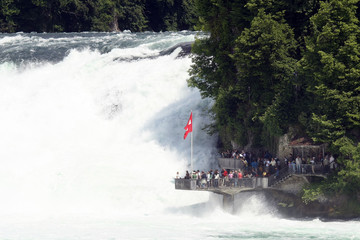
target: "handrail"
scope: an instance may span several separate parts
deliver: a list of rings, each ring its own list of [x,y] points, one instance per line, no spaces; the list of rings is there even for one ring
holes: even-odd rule
[[[287,166],[279,170],[279,172],[273,175],[270,175],[269,178],[269,186],[271,186],[276,182],[280,180],[289,175],[289,167]]]
[[[299,175],[318,174],[322,175],[326,175],[329,171],[321,164],[317,164],[313,165],[309,164],[302,164],[298,167],[292,165],[283,167],[276,173],[267,177],[259,177],[243,178],[239,179],[235,178],[223,178],[223,177],[218,180],[218,184],[215,184],[215,180],[211,179],[209,182],[206,180],[204,181],[200,179],[175,179],[175,188],[185,190],[208,189],[214,189],[214,186],[220,187],[247,188],[265,188],[273,186],[276,183],[282,180],[286,177],[294,174]]]
[[[215,179],[211,179],[210,181],[205,184],[202,183],[201,180],[193,179],[175,179],[175,189],[190,190],[198,190],[203,189],[205,190],[221,188],[229,188],[227,187],[234,188],[267,188],[268,186],[268,178],[266,177],[254,177],[250,178],[243,178],[239,179],[235,178],[223,178],[219,179],[219,180],[218,184],[215,184]]]

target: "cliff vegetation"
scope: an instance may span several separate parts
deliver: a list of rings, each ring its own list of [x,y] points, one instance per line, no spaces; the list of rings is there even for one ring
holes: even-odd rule
[[[301,135],[311,139],[316,143],[328,143],[330,151],[336,155],[341,170],[317,187],[307,188],[304,192],[304,201],[313,200],[322,194],[348,194],[359,203],[360,179],[360,56],[359,0],[296,0],[292,1],[280,0],[197,0],[195,3],[199,21],[197,29],[210,33],[207,39],[198,39],[193,46],[193,64],[190,70],[189,86],[198,88],[203,96],[214,99],[215,103],[213,108],[214,124],[208,128],[210,132],[218,132],[220,137],[220,147],[230,149],[235,144],[248,149],[262,147],[275,152],[279,137],[288,132],[290,128],[300,129]]]
[[[91,31],[118,31],[129,30],[134,32],[149,31],[164,31],[191,30],[194,24],[195,16],[193,9],[194,0],[85,0],[0,0],[0,32],[68,32]]]

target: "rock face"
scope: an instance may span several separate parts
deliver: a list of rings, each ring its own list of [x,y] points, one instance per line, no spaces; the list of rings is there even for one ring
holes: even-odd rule
[[[338,196],[331,198],[325,198],[320,201],[316,201],[306,204],[302,201],[301,197],[297,195],[274,189],[267,189],[263,191],[267,199],[271,202],[273,206],[277,208],[279,214],[285,217],[290,218],[319,218],[325,220],[334,220],[338,219],[347,220],[358,218],[360,217],[360,202],[355,200],[350,199],[345,196]]]
[[[185,43],[180,43],[166,50],[160,52],[160,56],[168,55],[175,51],[178,47],[179,48],[181,49],[177,57],[183,57],[190,54],[191,52],[191,47],[193,43],[194,42],[183,42]]]
[[[272,212],[286,218],[319,218],[323,220],[348,220],[358,218],[360,218],[360,198],[350,198],[344,195],[333,196],[331,197],[322,196],[318,201],[314,201],[306,204],[301,198],[304,185],[316,181],[320,181],[321,176],[309,176],[293,175],[281,183],[280,183],[270,188],[265,188],[248,190],[234,194],[224,199],[224,206],[229,210],[232,202],[232,210],[234,213],[244,208],[243,202],[247,202],[250,197],[255,196],[258,198],[262,199],[261,202],[266,203],[266,208]]]
[[[286,157],[288,158],[293,152],[291,147],[290,146],[290,134],[285,134],[279,138],[278,145],[278,149],[277,151],[279,159],[284,159]]]
[[[309,183],[309,181],[306,176],[298,175],[293,175],[289,178],[285,180],[287,181],[281,182],[273,187],[274,188],[280,190],[284,192],[291,193],[297,195],[299,195],[301,192],[304,186],[304,185]]]
[[[279,159],[289,158],[291,155],[294,157],[298,156],[302,157],[306,157],[310,156],[311,157],[315,156],[316,158],[320,154],[324,154],[327,148],[327,144],[314,144],[311,139],[304,137],[295,138],[297,135],[295,129],[290,129],[289,132],[279,137],[276,150],[276,154]]]

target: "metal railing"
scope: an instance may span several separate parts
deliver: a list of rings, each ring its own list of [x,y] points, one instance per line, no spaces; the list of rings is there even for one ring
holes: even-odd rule
[[[217,180],[213,179],[205,182],[200,179],[175,179],[175,189],[190,190],[210,189],[223,188],[268,188],[268,177],[253,177],[251,178],[243,178],[239,179],[235,178],[221,178]]]
[[[271,186],[278,181],[284,178],[290,174],[289,171],[289,167],[287,166],[281,169],[277,172],[274,174],[269,176],[269,178],[268,182],[269,186]]]
[[[234,158],[219,158],[218,161],[221,168],[230,169],[241,169],[243,167],[243,163],[241,163],[242,160]]]
[[[201,179],[175,179],[175,189],[191,190],[202,189],[227,188],[225,187],[238,188],[266,188],[272,186],[276,183],[293,174],[301,174],[306,175],[310,174],[323,175],[328,174],[330,170],[329,166],[324,166],[321,164],[302,164],[298,166],[294,165],[286,166],[282,168],[278,171],[268,177],[262,177],[240,178],[242,179],[225,177],[217,180],[211,178],[209,181]]]
[[[298,165],[294,164],[290,164],[289,169],[289,173],[294,174],[326,174],[330,172],[330,166],[328,165],[325,166],[320,163],[316,163],[318,164],[302,164]]]

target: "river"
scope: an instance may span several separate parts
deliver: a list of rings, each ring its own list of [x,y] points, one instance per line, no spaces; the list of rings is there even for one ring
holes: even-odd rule
[[[203,128],[212,121],[206,112],[212,105],[211,99],[201,99],[199,91],[187,87],[188,71],[192,63],[189,56],[179,57],[180,48],[163,56],[161,52],[181,43],[192,41],[204,35],[194,32],[135,33],[124,32],[120,33],[79,33],[43,34],[31,33],[0,34],[0,193],[0,239],[15,240],[55,240],[173,239],[360,239],[360,221],[342,221],[324,222],[317,219],[283,219],[260,197],[254,196],[246,199],[244,206],[235,214],[225,213],[221,207],[221,198],[215,194],[175,190],[173,180],[178,170],[182,175],[189,168],[190,148],[190,138],[183,140],[184,128],[193,110],[194,163],[195,169],[207,169],[216,167],[216,136],[208,136]]]

